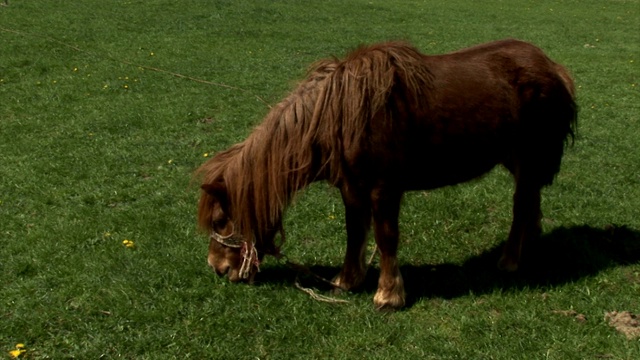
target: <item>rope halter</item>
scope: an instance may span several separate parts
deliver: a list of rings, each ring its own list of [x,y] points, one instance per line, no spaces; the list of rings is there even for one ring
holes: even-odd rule
[[[260,263],[257,250],[254,242],[245,241],[241,236],[235,234],[235,229],[232,228],[232,232],[228,235],[221,235],[212,229],[210,237],[212,239],[226,247],[230,248],[239,249],[242,257],[242,263],[239,272],[240,278],[245,280],[249,278],[251,274],[251,269],[254,265],[258,272],[260,271]]]

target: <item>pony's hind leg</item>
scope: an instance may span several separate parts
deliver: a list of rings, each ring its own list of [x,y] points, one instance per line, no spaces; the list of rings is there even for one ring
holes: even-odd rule
[[[348,290],[359,287],[365,279],[367,269],[365,264],[367,237],[371,223],[371,203],[368,196],[360,196],[345,184],[341,189],[342,198],[345,206],[347,241],[346,253],[343,267],[340,273],[334,280],[339,289]]]
[[[538,238],[541,232],[541,187],[552,184],[555,176],[559,171],[567,137],[572,136],[576,118],[576,109],[572,93],[573,85],[565,72],[558,75],[562,78],[548,84],[551,88],[523,85],[519,92],[522,96],[519,121],[522,125],[522,138],[514,139],[511,159],[503,163],[514,176],[516,183],[513,207],[513,221],[510,233],[498,266],[507,271],[516,271],[520,263],[522,249],[528,241]]]
[[[375,240],[380,253],[380,273],[377,292],[374,297],[374,304],[377,309],[396,309],[405,306],[405,294],[403,278],[400,272],[397,256],[399,233],[398,219],[402,194],[401,192],[393,192],[389,193],[379,190],[375,190],[372,194],[374,227],[375,231]]]
[[[511,229],[501,257],[498,263],[498,267],[502,270],[513,272],[517,270],[519,266],[523,247],[526,243],[539,237],[541,232],[541,208],[540,204],[541,200],[541,185],[522,176],[516,176],[516,189],[513,198],[513,217]]]

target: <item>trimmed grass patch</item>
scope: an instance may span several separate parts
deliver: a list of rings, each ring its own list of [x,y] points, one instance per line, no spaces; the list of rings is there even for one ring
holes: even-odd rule
[[[12,0],[0,9],[0,349],[7,356],[23,343],[23,358],[192,358],[463,359],[600,358],[633,359],[640,357],[640,341],[617,333],[604,316],[611,311],[640,313],[640,118],[640,3],[636,1],[444,1],[320,1],[86,1],[76,2]],[[266,112],[286,94],[314,61],[333,55],[340,56],[362,43],[399,39],[409,40],[426,53],[441,53],[508,36],[533,42],[572,71],[578,88],[579,130],[575,145],[567,150],[557,182],[543,192],[544,236],[527,250],[528,267],[518,274],[501,274],[495,269],[500,247],[508,233],[513,185],[507,173],[499,168],[480,180],[450,188],[407,194],[402,210],[400,259],[411,303],[405,310],[387,314],[374,311],[371,301],[378,269],[374,263],[364,292],[338,296],[351,302],[339,306],[316,302],[293,286],[296,273],[268,258],[255,286],[235,285],[215,276],[206,265],[207,239],[194,228],[198,188],[190,183],[192,171],[208,157],[245,138]],[[339,271],[345,246],[344,213],[338,192],[325,184],[315,184],[298,196],[285,221],[287,256],[330,278]],[[323,293],[327,288],[304,276],[301,282]],[[134,248],[125,247],[123,240],[134,241]]]

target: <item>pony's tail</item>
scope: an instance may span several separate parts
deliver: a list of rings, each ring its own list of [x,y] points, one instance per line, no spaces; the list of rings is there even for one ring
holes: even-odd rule
[[[578,110],[575,98],[575,89],[573,81],[567,70],[559,64],[553,64],[553,73],[549,75],[548,82],[544,83],[542,88],[534,90],[529,86],[528,91],[520,91],[524,93],[534,94],[525,99],[527,104],[522,110],[526,136],[520,147],[524,159],[529,164],[527,178],[536,179],[541,186],[551,185],[555,176],[559,171],[566,144],[573,143],[577,127],[577,120]]]
[[[577,132],[578,122],[578,107],[576,101],[576,92],[574,82],[567,69],[561,65],[555,63],[555,70],[569,96],[567,99],[565,110],[565,118],[569,120],[568,138],[571,137],[571,143],[573,144]]]

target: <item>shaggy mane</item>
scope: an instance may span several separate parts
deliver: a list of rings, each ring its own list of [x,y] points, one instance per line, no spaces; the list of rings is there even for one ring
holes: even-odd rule
[[[271,109],[261,124],[257,126],[247,139],[218,154],[200,167],[196,173],[202,176],[203,184],[223,181],[227,189],[231,216],[236,227],[246,239],[255,239],[258,243],[262,242],[265,233],[280,228],[283,212],[294,193],[315,180],[326,179],[335,184],[342,178],[342,162],[344,150],[356,147],[366,138],[373,115],[387,111],[386,103],[393,87],[401,85],[408,99],[417,99],[428,86],[431,76],[418,50],[408,44],[397,42],[362,47],[351,53],[343,60],[329,59],[318,62],[312,66],[307,76],[289,96]],[[199,226],[205,230],[211,231],[211,209],[213,198],[203,193],[199,206]]]

